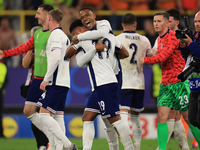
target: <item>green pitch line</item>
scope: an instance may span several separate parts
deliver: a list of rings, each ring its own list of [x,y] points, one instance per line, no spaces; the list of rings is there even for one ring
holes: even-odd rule
[[[32,138],[28,139],[23,138],[19,139],[8,139],[0,138],[0,150],[37,150],[36,143],[35,139]],[[92,150],[109,150],[108,145],[106,139],[94,139],[93,144]],[[141,150],[155,150],[157,146],[157,139],[147,140],[149,139],[142,139],[142,141]],[[178,146],[179,143],[177,139],[171,138],[167,146],[167,150],[181,150]],[[79,150],[82,150],[82,140],[80,139],[70,139],[72,142],[76,144]],[[191,146],[192,139],[188,139],[189,146]],[[122,145],[120,141],[120,150],[123,150],[123,146]],[[198,150],[196,147],[195,149],[191,149],[194,150]]]

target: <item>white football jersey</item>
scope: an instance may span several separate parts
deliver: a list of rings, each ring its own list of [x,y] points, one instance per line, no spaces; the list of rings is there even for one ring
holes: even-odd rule
[[[103,39],[104,38],[106,38],[108,34],[112,34],[112,29],[110,24],[109,21],[105,20],[99,20],[101,21],[96,21],[96,30],[93,30],[87,31],[78,35],[78,37],[79,41],[90,40],[99,40],[99,41]],[[117,75],[120,70],[119,65],[119,61],[116,57],[115,55],[113,59],[112,58],[112,63],[113,69],[116,75]],[[117,48],[118,46],[121,49],[122,44],[121,46],[117,45]]]
[[[100,21],[96,21],[96,26],[97,30],[105,26],[109,28],[109,34],[113,34],[112,29],[110,23],[106,20],[102,20]],[[114,72],[116,76],[119,72],[120,71],[119,64],[120,63],[118,57],[117,59],[116,54],[113,55],[115,56],[111,59],[110,59],[112,63],[112,67],[114,71]],[[120,42],[118,42],[117,38],[116,41],[117,39],[116,43],[116,47],[117,49],[121,49],[122,45]]]
[[[94,88],[99,86],[111,83],[117,83],[116,75],[115,74],[113,70],[113,66],[112,61],[114,59],[115,47],[117,45],[119,45],[119,43],[117,43],[116,37],[112,34],[108,34],[107,37],[102,39],[104,43],[108,46],[108,50],[106,51],[100,52],[96,52],[94,45],[95,43],[90,40],[79,42],[79,44],[73,46],[77,47],[75,48],[77,49],[81,47],[83,49],[81,50],[80,50],[76,56],[77,64],[81,64],[83,63],[78,61],[85,61],[86,64],[87,62],[87,69],[89,76],[90,81],[92,89],[93,91],[94,89]],[[94,57],[89,61],[85,59],[81,59],[83,56],[87,54],[89,50],[94,50]]]
[[[102,27],[105,26],[107,26],[111,32],[112,30],[111,26],[109,22],[110,21],[104,20],[99,20],[101,21],[96,21],[96,28],[97,30]]]
[[[47,42],[46,50],[47,60],[47,72],[44,78],[44,80],[48,82],[49,84],[47,85],[52,85],[52,84],[60,86],[69,87],[70,89],[70,83],[69,64],[69,60],[67,59],[65,59],[65,55],[67,47],[70,45],[70,41],[66,35],[62,30],[61,28],[55,28],[51,33]]]
[[[144,89],[145,87],[144,77],[143,70],[143,65],[141,65],[138,63],[138,59],[143,56],[152,56],[151,45],[149,41],[146,37],[136,33],[137,32],[131,31],[124,31],[124,32],[117,36],[117,38],[124,46],[128,51],[130,56],[124,59],[120,59],[121,64],[122,68],[122,89]]]

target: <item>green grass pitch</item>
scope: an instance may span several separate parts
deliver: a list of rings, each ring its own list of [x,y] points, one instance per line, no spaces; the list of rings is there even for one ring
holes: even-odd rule
[[[8,139],[0,138],[0,150],[37,150],[36,143],[35,139],[31,138],[29,139]],[[157,146],[157,139],[142,139],[141,150],[155,150]],[[108,145],[106,139],[99,139],[95,138],[93,142],[93,145],[92,150],[109,150]],[[179,143],[177,139],[171,138],[168,143],[167,148],[167,150],[182,150],[178,146]],[[82,140],[80,139],[70,139],[72,142],[76,144],[79,150],[82,150]],[[191,146],[191,143],[192,139],[188,139],[189,146]],[[119,141],[120,145],[120,150],[123,150],[123,147],[121,143]],[[196,148],[192,149],[190,150],[199,150]]]

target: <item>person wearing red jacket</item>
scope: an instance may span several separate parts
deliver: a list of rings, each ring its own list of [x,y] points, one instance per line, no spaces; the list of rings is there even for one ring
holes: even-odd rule
[[[159,150],[166,150],[167,143],[168,137],[168,130],[167,121],[168,115],[172,107],[176,110],[180,110],[183,117],[189,126],[193,134],[194,135],[197,130],[194,133],[194,127],[190,123],[188,119],[188,108],[189,100],[188,102],[190,92],[188,84],[189,83],[183,82],[178,78],[178,74],[184,69],[185,65],[185,61],[181,54],[180,50],[178,50],[179,45],[179,41],[176,37],[174,32],[168,29],[169,25],[169,17],[168,13],[164,12],[158,12],[154,14],[154,20],[153,18],[154,26],[155,30],[159,33],[157,54],[153,56],[149,57],[139,57],[139,63],[141,64],[146,63],[150,64],[161,63],[162,74],[162,78],[159,91],[157,104],[158,114],[158,125],[157,132],[158,138]]]

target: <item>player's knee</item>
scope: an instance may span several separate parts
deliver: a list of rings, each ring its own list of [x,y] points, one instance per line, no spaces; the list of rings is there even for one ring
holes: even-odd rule
[[[26,107],[24,107],[23,112],[26,117],[28,117],[32,115],[36,112],[36,110],[30,109],[29,109]]]
[[[83,123],[85,121],[91,121],[91,120],[90,116],[86,115],[83,115],[82,118]]]
[[[25,107],[23,110],[24,115],[27,117],[29,117],[31,115],[29,109],[28,111]]]
[[[158,112],[158,122],[163,122],[161,123],[167,122],[167,120],[168,116],[164,113],[162,112]]]

